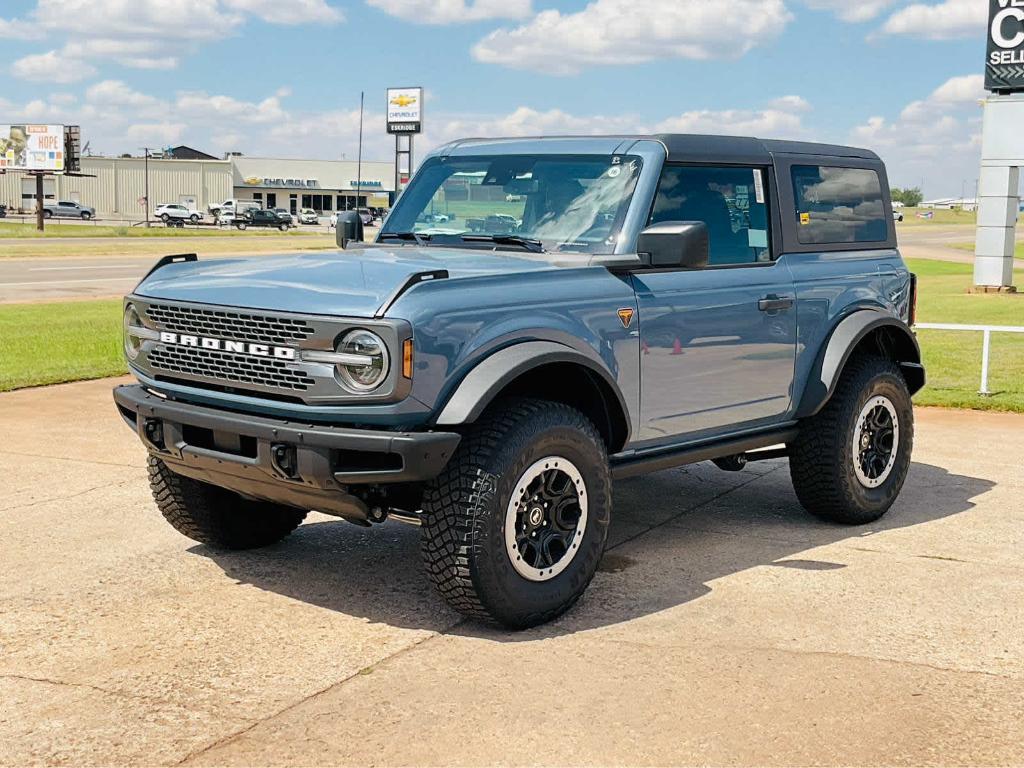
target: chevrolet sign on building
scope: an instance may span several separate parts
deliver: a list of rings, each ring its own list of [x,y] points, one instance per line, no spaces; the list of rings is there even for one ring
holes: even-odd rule
[[[311,209],[322,215],[329,215],[335,211],[366,207],[389,207],[395,167],[389,162],[362,161],[361,165],[355,160],[311,160],[235,156],[231,158],[234,190],[234,197],[254,201],[266,208],[282,208],[297,216],[300,209]],[[363,179],[358,178],[361,169]]]

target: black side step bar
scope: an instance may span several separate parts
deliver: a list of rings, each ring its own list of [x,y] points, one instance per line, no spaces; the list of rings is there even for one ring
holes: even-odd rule
[[[798,432],[797,427],[789,427],[725,440],[659,451],[641,455],[630,455],[617,460],[613,456],[611,468],[613,478],[617,480],[657,471],[743,453],[794,440]]]

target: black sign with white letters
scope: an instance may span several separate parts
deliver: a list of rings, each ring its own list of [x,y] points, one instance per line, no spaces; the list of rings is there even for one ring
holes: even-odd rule
[[[989,0],[990,4],[985,86],[987,90],[1003,93],[1024,91],[1024,0]]]

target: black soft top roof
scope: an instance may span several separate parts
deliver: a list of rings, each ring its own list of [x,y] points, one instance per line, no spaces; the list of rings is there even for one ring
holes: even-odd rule
[[[781,140],[767,140],[749,137],[689,134],[661,134],[651,137],[664,144],[667,149],[669,162],[706,162],[710,160],[722,162],[765,164],[772,162],[772,156],[776,154],[800,154],[862,159],[878,161],[878,156],[869,150],[837,145]]]

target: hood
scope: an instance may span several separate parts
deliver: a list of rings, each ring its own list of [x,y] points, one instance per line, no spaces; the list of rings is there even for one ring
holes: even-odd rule
[[[448,269],[450,279],[455,279],[551,269],[556,268],[548,262],[524,257],[520,253],[433,247],[406,247],[374,247],[325,252],[175,263],[167,265],[143,280],[135,290],[136,294],[150,298],[312,314],[369,317],[415,272]]]

